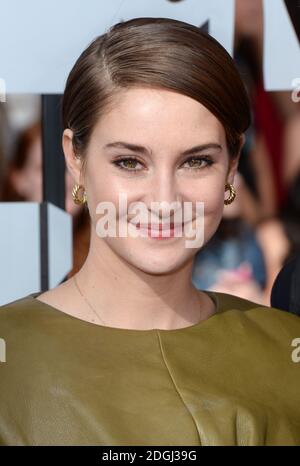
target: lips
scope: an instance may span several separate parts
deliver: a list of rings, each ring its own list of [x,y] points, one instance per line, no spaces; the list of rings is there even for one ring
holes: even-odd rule
[[[177,223],[175,224],[171,222],[170,223],[156,224],[146,224],[138,222],[139,223],[135,224],[136,227],[142,229],[154,230],[158,231],[167,230],[172,230],[176,228],[178,228],[183,225],[179,223]]]

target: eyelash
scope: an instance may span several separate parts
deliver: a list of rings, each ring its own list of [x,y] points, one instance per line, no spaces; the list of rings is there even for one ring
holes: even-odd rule
[[[193,156],[186,160],[184,163],[186,163],[190,161],[195,160],[205,161],[208,164],[204,167],[189,167],[186,169],[191,170],[202,170],[214,164],[214,162],[210,157],[206,156]],[[122,170],[126,170],[126,171],[135,173],[141,171],[141,169],[131,168],[126,168],[120,165],[121,162],[128,161],[135,161],[139,163],[141,163],[137,158],[133,157],[124,157],[119,159],[112,162],[118,168]]]

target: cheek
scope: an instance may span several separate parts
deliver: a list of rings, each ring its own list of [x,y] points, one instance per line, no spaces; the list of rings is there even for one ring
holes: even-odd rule
[[[224,192],[223,185],[221,181],[216,183],[215,180],[206,180],[200,186],[194,185],[193,190],[189,191],[189,195],[185,199],[192,201],[194,205],[201,202],[204,204],[204,215],[217,215],[223,210],[224,200]]]
[[[98,220],[105,216],[106,218],[111,216],[115,217],[114,212],[116,213],[116,218],[118,218],[119,202],[119,191],[115,185],[107,180],[100,176],[101,177],[93,177],[87,187],[88,206],[91,218],[92,224],[96,227]],[[102,214],[99,209],[97,214],[97,207],[98,209],[102,208]],[[103,203],[102,207],[99,205]],[[107,205],[103,204],[107,202]]]
[[[210,215],[216,214],[216,215],[221,211],[223,210],[224,202],[224,192],[217,188],[216,189],[208,193],[207,194],[204,198],[204,208],[206,213]]]
[[[212,237],[216,230],[222,218],[224,206],[224,192],[222,188],[218,185],[219,186],[213,186],[214,189],[207,189],[200,198],[204,204],[204,231],[205,243]]]

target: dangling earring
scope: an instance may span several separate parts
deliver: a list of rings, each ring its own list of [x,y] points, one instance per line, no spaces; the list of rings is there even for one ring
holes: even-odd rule
[[[84,186],[77,184],[74,185],[72,192],[72,197],[75,204],[84,204],[87,202],[87,198]],[[82,192],[83,191],[82,195],[80,198],[78,195],[81,189]]]
[[[229,190],[230,192],[230,194],[228,198],[224,200],[224,204],[226,205],[231,204],[234,200],[236,196],[236,192],[233,185],[228,183],[226,183],[225,188],[225,192]]]

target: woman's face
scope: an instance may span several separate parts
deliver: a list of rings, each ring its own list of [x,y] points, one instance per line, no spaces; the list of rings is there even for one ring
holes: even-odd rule
[[[136,213],[130,213],[129,206],[140,202],[149,214],[149,224],[153,213],[152,221],[157,224],[170,220],[174,212],[164,208],[159,212],[152,203],[157,202],[169,206],[178,201],[184,215],[184,203],[189,203],[192,207],[192,220],[188,223],[195,228],[197,219],[196,202],[204,202],[203,231],[205,244],[215,232],[219,224],[223,213],[225,193],[224,187],[226,182],[232,183],[238,160],[230,166],[224,128],[215,116],[202,105],[193,99],[172,91],[138,87],[119,93],[115,106],[99,120],[93,131],[87,151],[85,175],[80,177],[80,160],[75,158],[71,143],[72,131],[68,129],[64,131],[63,142],[67,165],[76,183],[84,184],[86,190],[92,227],[92,244],[96,247],[102,242],[125,261],[145,272],[157,274],[171,273],[193,259],[199,248],[186,247],[186,238],[184,228],[181,236],[164,239],[159,239],[146,236],[133,237],[128,234],[124,237],[118,237],[118,225],[137,223]],[[99,237],[96,229],[98,220],[104,215],[96,212],[97,205],[102,202],[107,202],[116,207],[116,218],[117,236]],[[192,154],[187,151],[194,147],[209,144],[213,145]],[[119,207],[120,193],[126,196],[127,207]],[[114,143],[121,142],[142,147],[135,150]],[[198,229],[203,227],[199,224]]]

